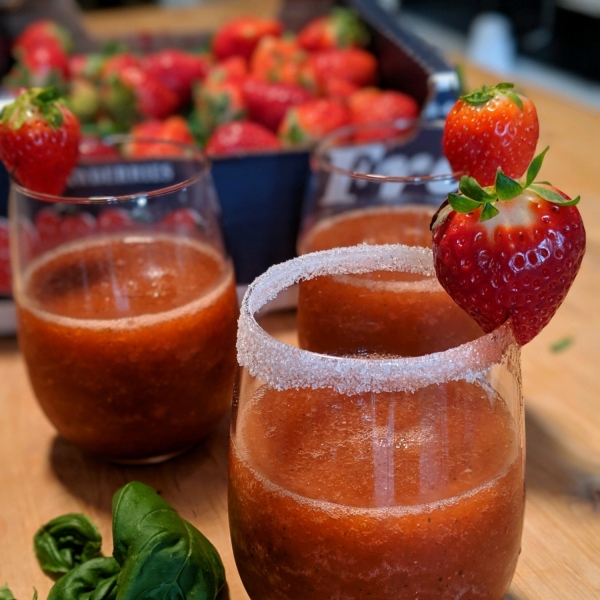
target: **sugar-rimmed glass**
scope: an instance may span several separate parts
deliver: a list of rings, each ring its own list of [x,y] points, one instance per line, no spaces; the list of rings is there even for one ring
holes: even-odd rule
[[[260,327],[256,315],[282,292],[302,280],[324,275],[393,271],[433,275],[431,252],[425,249],[383,245],[348,248],[310,254],[271,268],[250,286],[243,301],[238,330],[238,361],[242,367],[236,384],[230,444],[229,513],[232,544],[238,570],[252,600],[346,598],[448,600],[476,594],[491,600],[501,600],[507,591],[519,556],[524,506],[523,460],[524,441],[519,349],[508,322],[494,332],[442,352],[404,358],[341,357],[314,353],[280,342]]]
[[[235,371],[235,335],[238,310],[233,269],[223,243],[218,202],[210,174],[210,162],[196,148],[179,144],[137,140],[136,156],[132,156],[132,139],[116,136],[96,149],[93,156],[83,154],[62,197],[36,193],[12,182],[10,197],[11,245],[14,293],[18,314],[18,337],[36,399],[61,436],[84,451],[119,462],[157,462],[187,450],[211,431],[229,409]]]

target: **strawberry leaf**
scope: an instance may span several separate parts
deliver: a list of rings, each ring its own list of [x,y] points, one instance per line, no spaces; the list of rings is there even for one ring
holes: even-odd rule
[[[545,155],[550,147],[546,147],[543,151],[533,159],[528,168],[524,187],[526,188],[530,186],[534,181],[538,174],[543,162]]]
[[[448,194],[448,201],[450,205],[456,212],[465,214],[473,211],[481,206],[481,203],[461,195],[453,193]]]
[[[460,97],[461,99],[471,105],[480,105],[486,103],[495,97],[498,93],[506,95],[515,85],[511,83],[501,83],[494,86],[484,86]]]
[[[494,217],[499,214],[499,210],[492,204],[488,202],[486,202],[481,213],[480,220],[481,222],[486,221]]]
[[[554,204],[565,206],[575,206],[580,200],[579,196],[572,200],[569,200],[565,198],[559,193],[553,189],[541,186],[535,185],[531,185],[530,189],[542,198]]]
[[[495,93],[495,87],[484,86],[480,89],[475,90],[461,97],[461,99],[471,105],[478,105],[486,103],[494,97]]]
[[[507,176],[499,168],[496,174],[495,187],[498,198],[503,201],[510,200],[518,196],[523,192],[523,188],[520,183]]]
[[[521,98],[516,93],[511,90],[507,91],[504,95],[508,98],[515,104],[517,105],[520,110],[523,110],[523,104]]]
[[[459,190],[467,197],[480,203],[497,200],[495,196],[485,191],[473,177],[466,176],[462,176],[459,183]]]

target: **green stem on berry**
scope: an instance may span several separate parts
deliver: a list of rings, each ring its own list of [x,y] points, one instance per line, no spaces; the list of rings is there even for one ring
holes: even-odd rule
[[[459,193],[449,193],[448,202],[455,211],[463,214],[470,213],[477,209],[481,208],[480,221],[486,221],[496,216],[499,212],[495,205],[498,201],[505,202],[513,199],[522,194],[525,189],[529,189],[542,198],[554,204],[565,206],[574,206],[580,201],[579,196],[572,200],[568,200],[555,190],[546,186],[552,185],[544,180],[533,183],[541,168],[545,155],[549,148],[547,147],[533,159],[528,168],[524,181],[518,181],[507,176],[498,168],[494,185],[483,188],[473,177],[465,176],[461,177],[459,184]]]

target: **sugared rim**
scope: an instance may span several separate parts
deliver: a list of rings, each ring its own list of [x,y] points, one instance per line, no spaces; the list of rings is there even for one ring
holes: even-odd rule
[[[407,142],[424,130],[443,130],[444,120],[404,119],[397,119],[392,121],[377,122],[358,125],[348,125],[338,128],[322,138],[315,148],[311,156],[311,162],[313,169],[318,168],[328,172],[342,175],[352,178],[379,183],[394,182],[412,184],[458,180],[456,173],[447,173],[431,175],[396,176],[347,170],[332,164],[328,159],[327,153],[333,148],[340,147],[335,141],[357,133],[386,128],[395,128],[407,137]],[[366,141],[362,143],[375,143]],[[386,139],[380,142],[385,143]]]
[[[249,373],[275,389],[332,388],[340,393],[351,394],[368,392],[413,391],[428,385],[455,380],[473,381],[493,365],[500,363],[508,348],[516,342],[508,322],[493,332],[470,342],[445,351],[417,357],[385,359],[347,358],[319,354],[291,346],[272,337],[258,324],[255,315],[259,309],[285,289],[301,281],[323,275],[364,273],[375,270],[398,271],[435,275],[431,249],[398,245],[361,245],[310,253],[271,267],[248,287],[243,299],[238,324],[237,353],[239,364],[247,369]]]
[[[197,160],[200,166],[197,173],[192,177],[179,181],[174,184],[147,191],[140,190],[140,193],[114,196],[73,197],[60,196],[38,192],[25,188],[11,178],[11,184],[16,191],[33,199],[51,203],[76,204],[97,204],[126,202],[143,195],[147,199],[178,191],[194,184],[206,177],[210,171],[211,165],[210,159],[196,147],[178,142],[156,139],[136,137],[134,141],[142,143],[157,143],[180,148],[186,151],[185,155],[177,155],[162,157],[143,157],[149,161],[192,159]],[[104,138],[103,142],[112,145],[119,145],[135,138],[125,134],[116,134]],[[117,164],[107,160],[98,160],[98,165]],[[123,156],[123,162],[138,161],[141,159],[130,159]],[[80,165],[89,164],[83,155]]]

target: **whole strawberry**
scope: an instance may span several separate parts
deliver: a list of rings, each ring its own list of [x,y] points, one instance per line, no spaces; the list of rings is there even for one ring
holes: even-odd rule
[[[432,224],[434,265],[440,283],[457,304],[467,312],[487,333],[510,319],[517,342],[523,345],[535,337],[549,322],[564,299],[574,280],[583,259],[586,243],[584,226],[576,205],[580,197],[573,200],[546,182],[534,183],[546,150],[532,161],[523,183],[508,177],[499,169],[494,186],[482,188],[473,178],[462,176],[458,194],[451,194],[435,215]]]
[[[249,118],[254,121],[263,125],[272,131],[276,132],[287,111],[290,107],[299,105],[311,99],[313,95],[305,88],[294,83],[272,82],[249,77],[242,83],[242,89],[247,107]]]
[[[167,48],[147,55],[143,60],[143,68],[148,74],[161,81],[178,95],[180,109],[191,100],[193,86],[195,82],[203,80],[207,74],[211,64],[209,56],[197,54],[174,48]]]
[[[539,133],[538,117],[535,106],[529,98],[515,92],[513,83],[502,83],[492,87],[487,86],[461,97],[455,104],[447,116],[443,136],[443,146],[444,152],[454,172],[473,177],[483,186],[489,186],[494,184],[497,169],[501,168],[506,175],[512,178],[519,178],[523,176],[534,155]]]
[[[51,88],[33,88],[24,92],[4,108],[0,114],[0,157],[11,176],[26,188],[39,192],[57,195],[63,193],[68,178],[77,161],[80,136],[80,125],[73,113],[62,104],[56,91]]]
[[[279,37],[283,30],[283,24],[276,19],[255,17],[256,16],[242,16],[229,21],[217,30],[212,41],[212,51],[219,61],[234,56],[239,56],[248,60],[261,39],[267,36]]]
[[[291,146],[308,145],[315,143],[324,135],[350,123],[350,116],[348,108],[341,101],[325,98],[315,98],[288,109],[278,129],[278,135],[284,144]]]
[[[328,14],[314,18],[302,28],[298,35],[298,42],[300,46],[309,51],[314,51],[357,46],[365,46],[369,40],[369,32],[358,16],[354,11],[341,7],[336,7]]]
[[[206,154],[210,156],[220,156],[241,154],[250,152],[280,150],[281,144],[278,138],[273,132],[259,124],[248,120],[241,120],[223,124],[216,128],[208,140],[205,149]]]
[[[11,51],[16,58],[24,51],[28,48],[42,44],[56,44],[67,54],[71,54],[74,44],[71,33],[66,27],[51,19],[40,19],[29,23],[19,34],[13,42]]]

